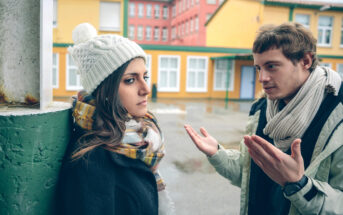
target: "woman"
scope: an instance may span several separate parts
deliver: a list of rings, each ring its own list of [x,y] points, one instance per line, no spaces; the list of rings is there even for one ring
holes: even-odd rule
[[[85,90],[78,93],[77,99],[73,102],[73,114],[74,123],[71,142],[62,165],[58,189],[58,214],[136,214],[149,215],[158,214],[158,192],[164,189],[164,184],[157,170],[157,165],[165,153],[160,130],[154,116],[147,112],[147,97],[151,90],[145,81],[148,77],[145,65],[145,53],[136,43],[117,35],[103,35],[97,36],[95,28],[86,22],[77,26],[73,32],[74,46],[68,49],[79,69],[82,84]]]

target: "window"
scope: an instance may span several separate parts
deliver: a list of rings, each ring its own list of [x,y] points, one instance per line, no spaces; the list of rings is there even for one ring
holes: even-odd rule
[[[182,13],[181,12],[182,7],[181,9],[182,4],[181,0],[179,1],[177,7],[178,5],[178,14]]]
[[[160,35],[159,28],[160,27],[155,27],[154,30],[154,39],[155,41],[159,41],[159,35],[160,37],[159,33]]]
[[[142,40],[143,38],[143,26],[138,26],[137,29],[137,40]]]
[[[163,6],[163,19],[168,19],[168,7],[167,6]]]
[[[173,5],[172,8],[172,17],[175,17],[176,15],[176,5]]]
[[[186,0],[182,0],[183,4],[182,2],[182,11],[185,11],[186,9]]]
[[[309,28],[310,26],[310,15],[302,14],[296,14],[295,17],[295,22],[296,22],[303,25],[304,27]]]
[[[155,7],[154,15],[156,19],[159,19],[160,11],[160,6],[156,4]]]
[[[130,17],[134,17],[135,15],[135,3],[129,3],[129,15]]]
[[[332,64],[330,63],[324,62],[320,62],[319,65],[323,67],[325,67],[332,68]]]
[[[199,29],[199,18],[197,17],[195,17],[195,31],[198,31]]]
[[[233,91],[234,75],[233,69],[234,67],[233,62],[232,60],[222,59],[218,59],[220,60],[215,60],[214,83],[214,90],[217,91],[225,91],[227,87],[227,82],[229,78],[229,83],[228,90]],[[226,76],[229,75],[229,77]]]
[[[185,33],[188,34],[189,32],[189,22],[190,21],[186,20],[185,25]]]
[[[149,79],[147,81],[148,86],[150,87],[151,85],[151,55],[146,55],[146,67],[148,74]]]
[[[80,81],[80,75],[76,73],[78,69],[76,65],[73,61],[71,55],[68,54],[66,55],[67,59],[67,67],[66,72],[67,70],[66,85],[66,90],[70,90],[72,91],[77,90],[81,90],[82,88]]]
[[[333,21],[333,17],[327,16],[319,16],[318,27],[318,45],[323,46],[329,46],[331,45],[332,31]]]
[[[134,40],[135,38],[135,26],[133,25],[129,25],[129,30],[128,35],[129,39]]]
[[[152,5],[151,4],[147,4],[146,7],[146,16],[147,18],[151,18],[152,16]]]
[[[186,91],[191,92],[206,92],[207,90],[207,72],[208,58],[204,57],[188,56],[187,59],[187,82]]]
[[[144,14],[144,4],[140,3],[138,5],[138,16],[139,18],[143,18]]]
[[[342,48],[343,46],[343,18],[341,21],[341,39],[340,44]]]
[[[163,27],[162,32],[162,41],[167,41],[168,37],[168,29],[165,27]]]
[[[216,4],[216,0],[207,0],[207,4]]]
[[[58,8],[57,0],[54,0],[53,3],[53,27],[56,28],[57,26],[57,13],[58,9],[57,6]]]
[[[207,21],[211,18],[212,14],[211,13],[207,13],[209,14],[206,14],[206,21]]]
[[[120,2],[100,2],[100,18],[99,16],[100,22],[99,29],[105,31],[120,31],[120,16],[121,18]]]
[[[151,40],[151,27],[150,26],[146,26],[145,37],[146,40]]]
[[[343,64],[337,64],[337,71],[341,77],[343,81]]]
[[[159,56],[158,75],[158,91],[163,92],[178,92],[179,90],[179,86],[180,66],[180,56],[162,55]]]
[[[173,41],[176,37],[176,28],[174,25],[172,28],[172,35],[171,36]]]
[[[193,31],[193,23],[194,19],[190,19],[190,33],[194,32]]]
[[[52,70],[52,84],[53,88],[59,88],[59,68],[58,70],[59,66],[59,54],[57,53],[53,53]]]

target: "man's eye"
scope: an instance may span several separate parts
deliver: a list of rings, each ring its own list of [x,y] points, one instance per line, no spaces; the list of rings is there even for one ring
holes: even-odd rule
[[[134,78],[128,78],[130,79],[126,79],[123,81],[127,84],[132,84],[134,82]]]
[[[148,81],[150,77],[148,76],[144,76],[144,80],[147,82]]]
[[[277,66],[273,64],[269,64],[271,65],[268,65],[268,69],[275,69],[276,67]]]

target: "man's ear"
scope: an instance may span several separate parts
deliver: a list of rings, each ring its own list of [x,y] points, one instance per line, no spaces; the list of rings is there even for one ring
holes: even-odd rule
[[[300,61],[302,61],[302,65],[305,70],[309,70],[309,69],[312,65],[312,54],[308,52],[307,54],[306,52],[302,60]]]

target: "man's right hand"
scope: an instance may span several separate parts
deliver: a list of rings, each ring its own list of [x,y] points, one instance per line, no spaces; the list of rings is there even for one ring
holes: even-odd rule
[[[215,154],[218,150],[218,144],[217,140],[210,135],[208,133],[202,126],[200,129],[200,131],[203,136],[202,136],[195,131],[190,125],[184,125],[184,127],[186,130],[188,134],[198,149],[204,153],[208,156],[211,156]]]

